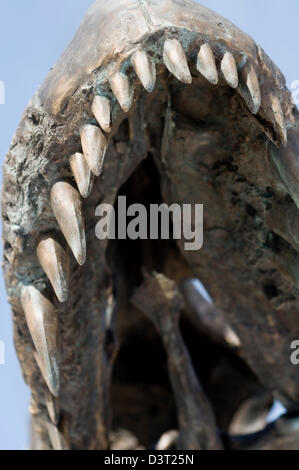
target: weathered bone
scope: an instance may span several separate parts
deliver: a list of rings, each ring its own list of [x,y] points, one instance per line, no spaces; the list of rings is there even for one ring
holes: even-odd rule
[[[174,39],[167,39],[164,45],[163,56],[163,60],[169,72],[173,74],[176,78],[184,83],[188,84],[192,84],[192,79],[189,68],[186,56],[183,48],[181,44],[178,40]]]
[[[142,84],[147,92],[151,93],[154,89],[156,81],[156,70],[155,65],[153,61],[149,55],[143,50],[139,50],[131,56],[131,61],[134,67],[136,73]]]
[[[197,62],[196,66],[198,71],[212,84],[217,85],[218,83],[218,74],[214,54],[210,45],[206,43],[201,46],[201,47],[198,53]]]
[[[51,203],[53,211],[61,230],[65,237],[75,257],[80,265],[84,265],[86,258],[86,243],[84,225],[81,204],[81,199],[79,194],[69,183],[63,182],[57,182],[53,187],[51,193]]]
[[[105,155],[107,148],[107,139],[98,127],[88,124],[87,124],[82,127],[81,132],[81,141],[83,152],[89,167],[92,172],[97,176],[101,175]]]
[[[95,95],[92,105],[92,110],[95,117],[102,129],[107,133],[111,132],[111,104],[109,99],[104,96],[97,95],[96,97]]]
[[[51,392],[54,396],[58,396],[59,392],[59,365],[58,334],[58,320],[54,306],[33,286],[23,286],[21,294],[21,304],[25,313],[26,319],[31,336],[37,352],[38,364],[41,370],[43,376]]]
[[[59,243],[55,241],[52,237],[48,237],[41,240],[37,248],[37,254],[40,264],[47,275],[60,302],[64,302],[67,300],[68,292],[68,262],[66,253]]]
[[[270,144],[270,157],[276,166],[281,178],[284,183],[297,207],[299,209],[299,127],[295,128],[288,132],[288,143],[287,147],[281,149],[277,149],[273,144]]]
[[[237,89],[239,80],[238,76],[238,72],[234,56],[229,52],[226,52],[221,62],[221,69],[223,74],[226,81],[232,88]]]
[[[179,329],[180,312],[184,305],[183,299],[177,289],[175,283],[161,274],[154,273],[150,274],[145,274],[145,281],[135,292],[132,299],[132,303],[147,315],[155,325],[161,337],[167,352],[170,377],[178,408],[178,417],[180,424],[180,431],[179,446],[185,449],[212,449],[221,448],[211,407],[200,386]]]

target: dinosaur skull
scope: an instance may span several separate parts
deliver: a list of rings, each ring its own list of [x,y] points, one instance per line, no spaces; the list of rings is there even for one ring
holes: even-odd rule
[[[133,430],[143,445],[148,446],[173,427],[179,449],[209,449],[225,447],[218,430],[227,429],[241,402],[260,392],[268,403],[275,395],[291,410],[299,403],[299,377],[289,359],[291,341],[299,337],[298,312],[299,261],[298,257],[299,151],[298,114],[281,73],[257,43],[224,18],[189,0],[96,0],[85,16],[79,30],[26,109],[5,161],[3,191],[4,273],[15,326],[15,342],[25,379],[33,391],[31,408],[36,447],[62,449],[108,449],[111,436],[111,424]],[[122,240],[100,241],[95,237],[96,207],[100,204],[116,204],[118,195],[125,195],[132,203],[204,204],[204,245],[200,251],[184,251],[184,240]],[[214,304],[195,288],[199,278],[207,288]]]

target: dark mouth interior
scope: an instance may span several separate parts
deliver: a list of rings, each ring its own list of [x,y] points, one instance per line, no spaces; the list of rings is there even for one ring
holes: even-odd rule
[[[116,335],[118,339],[116,360],[114,366],[112,385],[112,407],[114,431],[122,429],[132,432],[137,438],[139,443],[146,448],[154,448],[160,436],[165,432],[178,427],[176,404],[168,374],[167,355],[158,332],[148,317],[130,302],[135,289],[142,283],[144,269],[169,275],[166,261],[170,256],[178,266],[183,265],[193,278],[192,271],[173,240],[125,240],[110,241],[107,258],[113,274],[114,282],[114,293],[117,306],[114,313]],[[219,430],[226,433],[233,416],[240,405],[249,398],[258,394],[268,397],[269,409],[272,401],[272,395],[264,388],[248,366],[234,350],[222,344],[205,331],[194,328],[186,312],[182,309],[180,324],[181,333],[190,355],[191,361],[201,384],[212,405]],[[120,189],[118,195],[127,197],[127,204],[138,203],[146,205],[163,203],[160,187],[161,180],[153,158],[150,154],[137,168],[128,180]],[[179,284],[184,280],[184,273],[178,272],[172,274]],[[267,289],[268,295],[273,294],[273,286],[268,285]]]

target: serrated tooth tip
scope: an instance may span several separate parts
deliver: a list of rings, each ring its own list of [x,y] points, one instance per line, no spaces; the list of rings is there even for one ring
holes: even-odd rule
[[[112,75],[109,79],[110,86],[112,91],[119,103],[124,112],[129,112],[132,106],[133,102],[133,98],[134,94],[131,88],[130,83],[128,77],[123,73],[118,71]]]
[[[86,159],[88,165],[91,171],[97,176],[101,175],[105,155],[107,148],[107,139],[98,127],[90,124],[87,124],[82,127],[81,132],[81,142],[83,153]]]
[[[92,186],[92,177],[91,172],[84,155],[80,153],[76,153],[70,157],[70,165],[76,182],[81,195],[83,198],[87,198],[91,192]]]
[[[164,45],[163,56],[163,60],[169,72],[173,74],[176,78],[184,83],[188,84],[192,84],[192,77],[189,68],[186,56],[183,48],[181,44],[178,40],[174,39],[167,39]]]
[[[103,96],[97,95],[94,99],[92,105],[92,110],[95,117],[100,126],[104,131],[104,132],[109,133],[111,132],[111,104],[109,99]]]
[[[58,321],[55,309],[48,299],[41,294],[34,286],[22,286],[20,301],[25,314],[26,319],[29,330],[36,350],[35,357],[45,381],[51,392],[54,396],[58,396],[59,392],[59,380],[58,351]]]
[[[63,303],[67,300],[68,294],[68,266],[66,253],[59,243],[50,237],[49,237],[39,242],[37,249],[37,255],[40,263],[44,271],[48,277],[52,285],[58,300]]]
[[[198,53],[196,67],[199,72],[212,84],[217,85],[219,80],[218,75],[214,54],[211,47],[208,43],[204,43],[201,47]]]
[[[224,55],[222,60],[221,63],[221,70],[227,83],[233,88],[236,89],[238,86],[239,80],[238,76],[238,72],[234,56],[229,52],[227,51]]]
[[[148,55],[145,51],[140,50],[135,52],[131,58],[132,63],[136,73],[142,84],[147,92],[151,93],[154,89],[156,81],[156,72],[155,65],[152,59]]]
[[[80,195],[78,191],[66,182],[56,182],[52,188],[51,193],[51,205],[58,224],[66,240],[79,264],[83,265],[86,259],[86,242]]]

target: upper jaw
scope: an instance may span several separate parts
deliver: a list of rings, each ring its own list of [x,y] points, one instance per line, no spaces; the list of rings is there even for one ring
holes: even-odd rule
[[[220,78],[225,78],[229,85],[235,88],[257,119],[266,135],[278,146],[285,146],[287,142],[287,129],[293,127],[293,105],[282,74],[259,46],[249,36],[225,19],[206,8],[190,1],[182,1],[168,0],[163,2],[126,0],[114,0],[107,2],[97,0],[87,13],[75,37],[41,87],[39,95],[44,111],[58,119],[67,117],[73,110],[72,104],[82,92],[86,93],[92,89],[116,92],[111,83],[111,77],[119,71],[126,71],[137,51],[142,50],[150,54],[155,66],[162,62],[166,39],[177,39],[182,45],[190,66],[197,67],[198,53],[203,45],[209,45],[212,50]],[[230,65],[228,58],[231,54],[237,67],[237,80],[229,81]],[[123,106],[125,112],[129,110],[131,104],[130,99],[127,107]],[[134,81],[135,75],[128,77]]]

